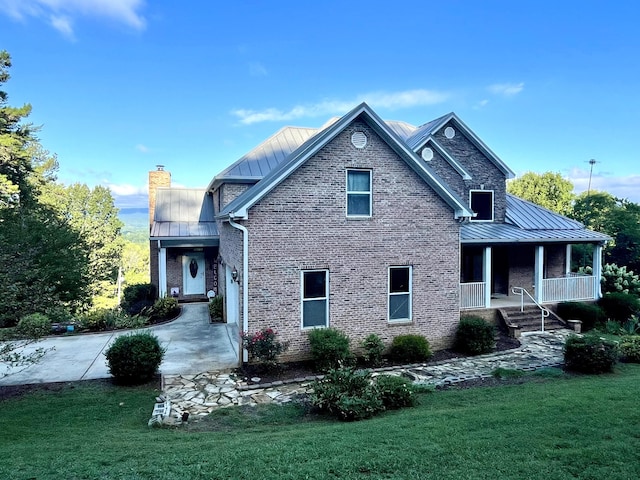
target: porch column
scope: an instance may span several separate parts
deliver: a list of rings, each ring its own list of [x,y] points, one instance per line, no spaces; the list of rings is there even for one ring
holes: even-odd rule
[[[167,265],[166,248],[162,247],[158,251],[158,293],[160,298],[166,297],[167,292]]]
[[[491,280],[492,276],[492,247],[488,246],[484,248],[483,257],[483,281],[485,285],[484,290],[484,296],[485,308],[490,308],[492,284]]]
[[[594,245],[593,258],[593,262],[592,269],[593,267],[594,284],[594,299],[598,299],[602,297],[601,284],[600,282],[602,274],[602,254],[603,248],[601,244]]]
[[[540,303],[544,301],[543,296],[543,286],[544,264],[544,246],[539,245],[535,247],[534,284],[534,298]]]
[[[572,249],[572,245],[567,243],[566,248],[565,271],[565,276],[569,276],[571,272],[571,267]]]

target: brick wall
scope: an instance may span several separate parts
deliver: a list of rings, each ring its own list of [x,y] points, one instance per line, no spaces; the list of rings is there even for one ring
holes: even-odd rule
[[[425,335],[435,349],[449,346],[459,319],[458,294],[459,268],[459,226],[452,211],[366,124],[355,122],[308,161],[250,210],[248,219],[250,260],[249,309],[250,330],[274,326],[285,339],[291,340],[289,358],[304,356],[308,352],[307,332],[301,329],[300,293],[301,269],[329,269],[329,285],[330,325],[348,333],[355,347],[368,334],[377,333],[388,343],[399,334],[413,333]],[[388,324],[387,317],[388,266],[413,265],[413,322],[404,325]],[[369,219],[347,219],[345,215],[345,198],[346,168],[372,168],[373,216]],[[227,263],[235,262],[241,272],[241,234],[227,225],[221,225],[221,254]],[[354,130],[366,132],[368,145],[359,151],[350,144],[350,136]]]
[[[534,246],[530,245],[524,245],[522,246],[511,246],[509,249],[509,295],[511,295],[511,287],[524,287],[529,293],[533,294],[534,276],[534,269],[535,255]]]
[[[558,278],[563,277],[565,273],[566,255],[566,245],[562,244],[560,245],[549,245],[544,247],[545,251],[545,260],[546,264],[545,273],[545,278]]]

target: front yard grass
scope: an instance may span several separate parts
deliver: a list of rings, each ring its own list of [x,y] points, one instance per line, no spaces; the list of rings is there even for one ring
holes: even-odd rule
[[[613,374],[594,376],[543,375],[528,383],[485,388],[439,391],[421,396],[421,405],[356,423],[342,423],[308,416],[298,407],[268,407],[263,410],[223,410],[193,429],[151,429],[146,426],[157,391],[151,386],[118,388],[107,384],[75,385],[56,392],[35,392],[0,402],[0,479],[254,479],[258,478],[291,479],[538,479],[619,479],[640,478],[640,409],[638,405],[640,365],[620,365]]]

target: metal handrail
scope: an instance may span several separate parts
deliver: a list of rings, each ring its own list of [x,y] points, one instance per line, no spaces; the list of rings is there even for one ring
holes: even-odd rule
[[[550,315],[550,311],[538,303],[535,299],[525,288],[521,287],[512,287],[512,294],[521,296],[521,312],[525,311],[524,310],[524,294],[526,294],[532,301],[541,311],[541,331],[544,332],[544,319]]]

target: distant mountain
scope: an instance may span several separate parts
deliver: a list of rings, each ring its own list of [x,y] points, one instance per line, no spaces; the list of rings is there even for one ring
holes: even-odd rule
[[[118,215],[120,219],[124,224],[123,233],[143,230],[144,231],[148,232],[149,224],[149,213],[148,208],[121,208]]]

